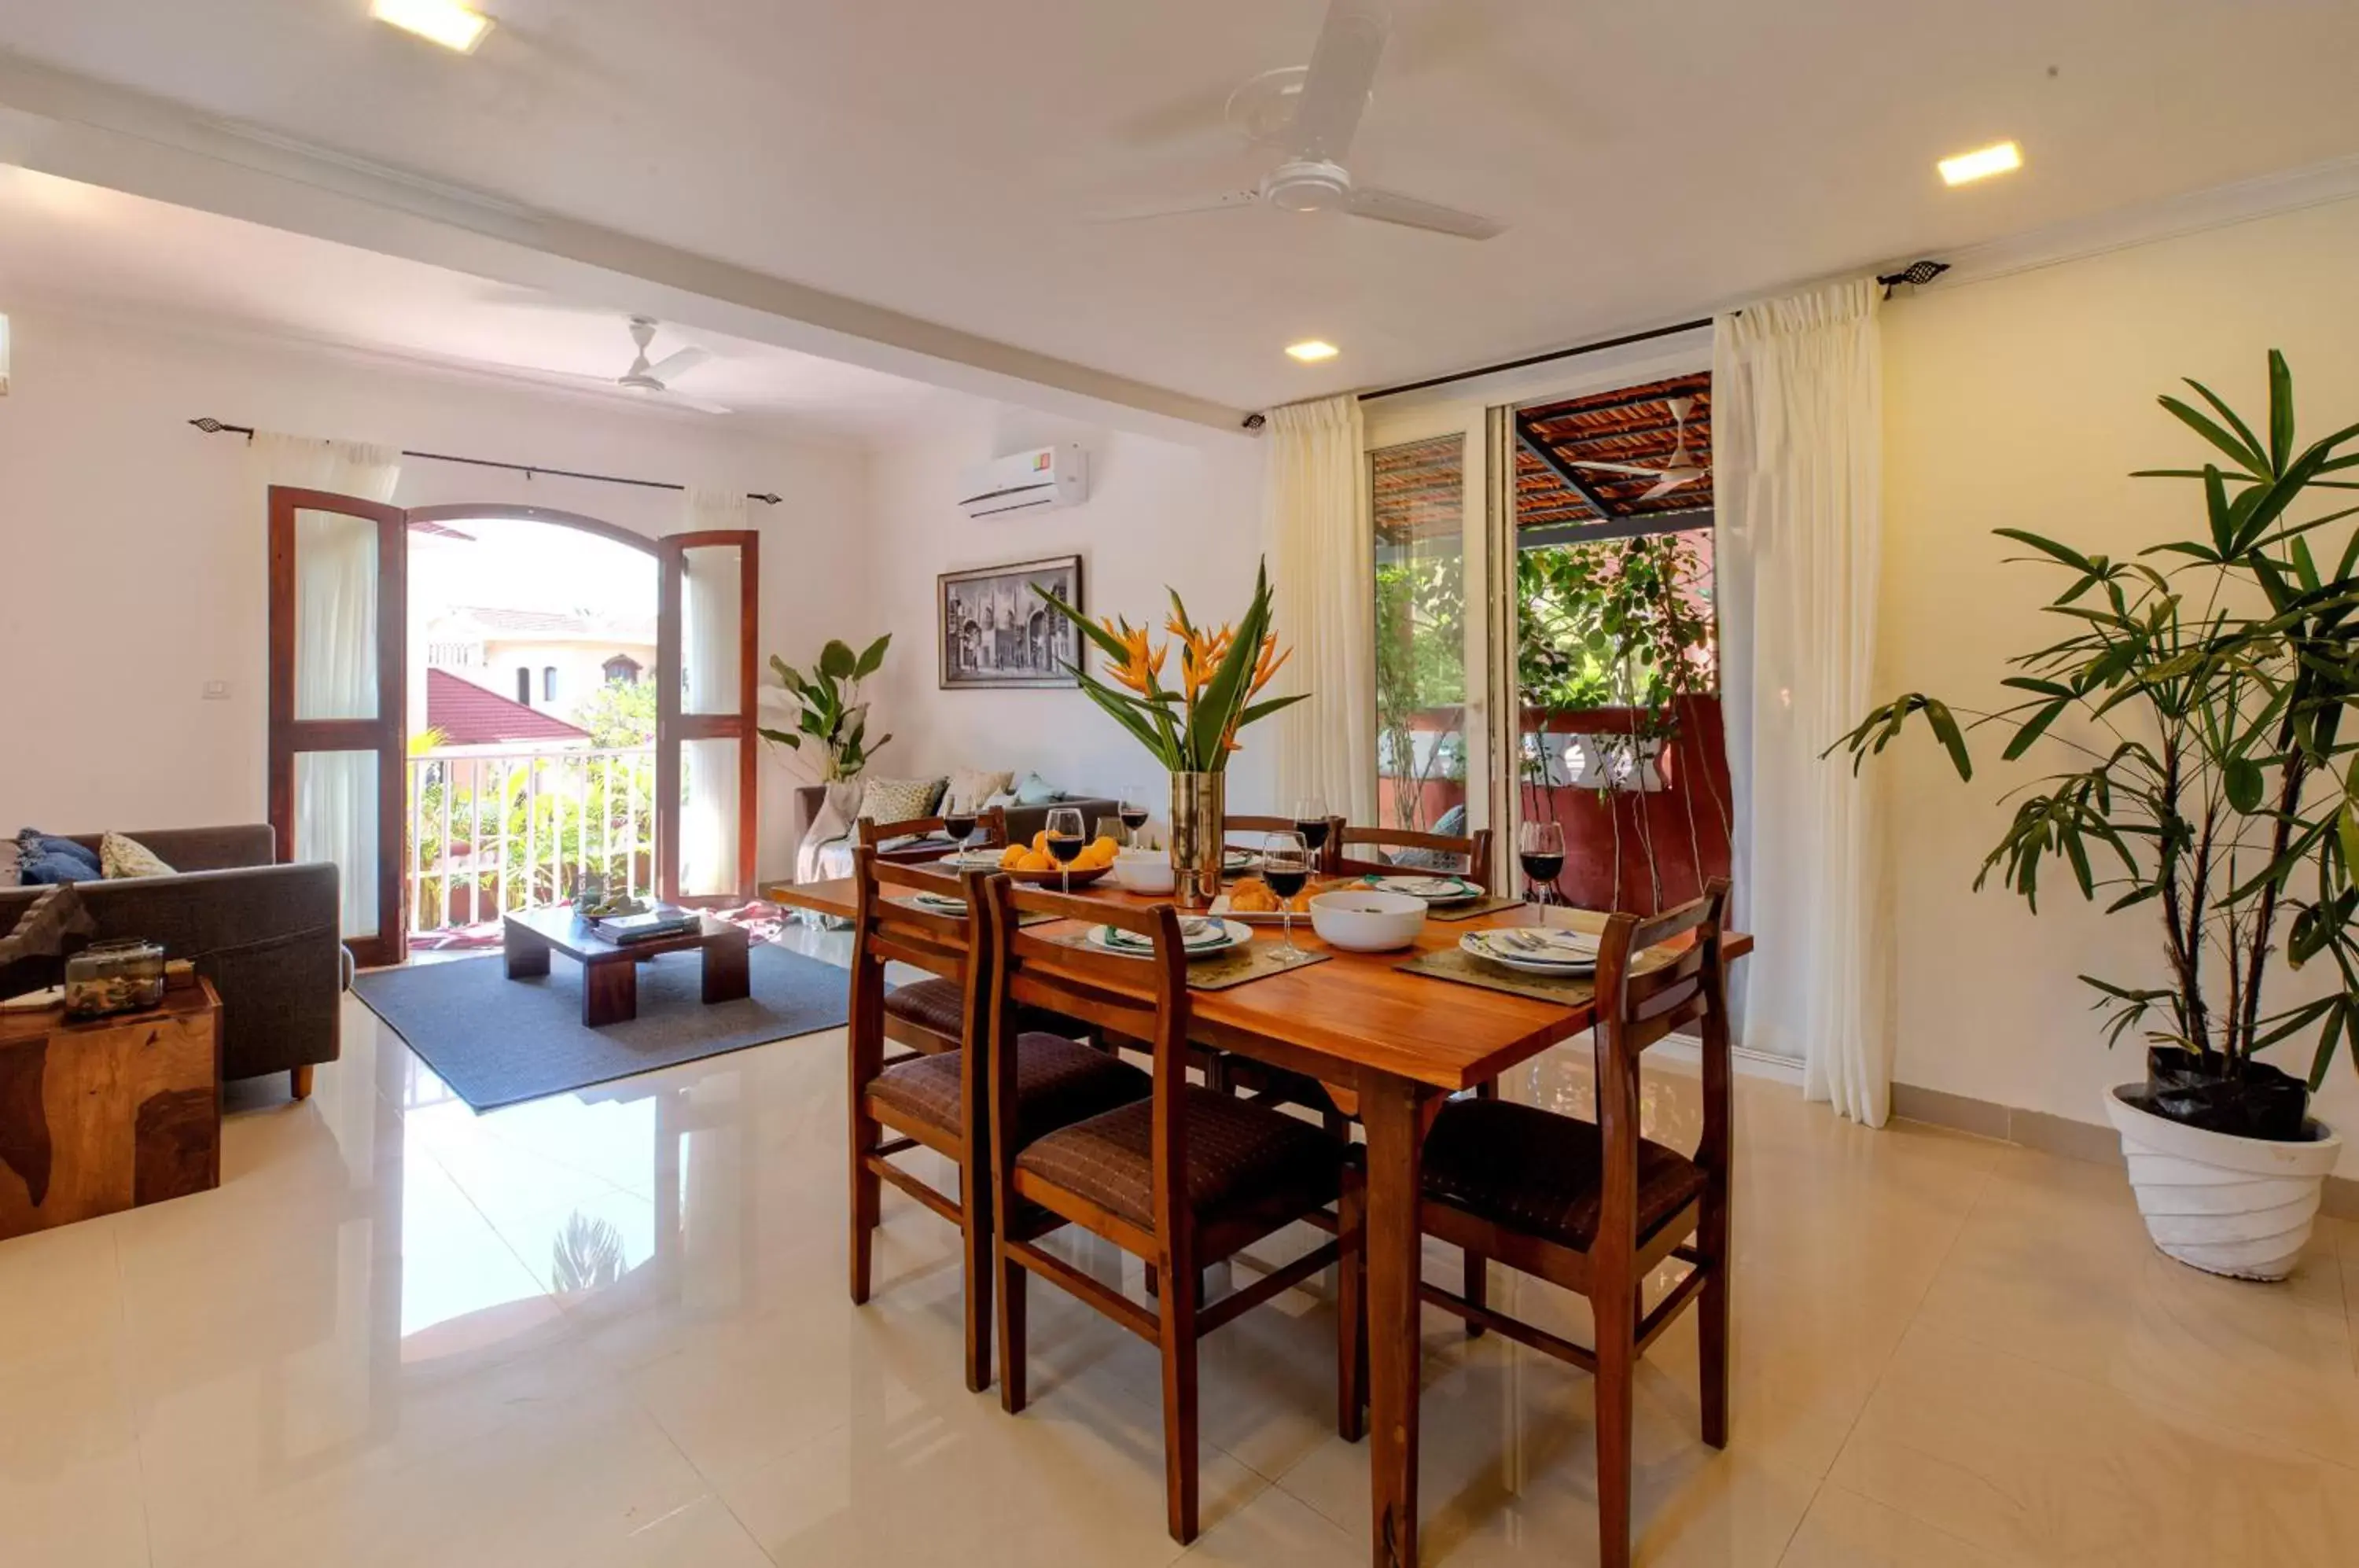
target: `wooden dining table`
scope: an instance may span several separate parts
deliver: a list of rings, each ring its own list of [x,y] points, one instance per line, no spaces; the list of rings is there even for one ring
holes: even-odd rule
[[[1412,950],[1373,954],[1329,949],[1299,915],[1293,939],[1304,949],[1332,953],[1331,961],[1287,970],[1221,990],[1190,992],[1191,1036],[1197,1042],[1318,1079],[1339,1108],[1360,1118],[1365,1135],[1372,1560],[1377,1568],[1407,1568],[1417,1562],[1421,1155],[1424,1138],[1445,1099],[1498,1077],[1549,1047],[1590,1029],[1597,1017],[1593,998],[1576,989],[1571,1002],[1544,1001],[1400,969],[1419,953],[1454,948],[1469,931],[1545,923],[1599,932],[1608,918],[1600,912],[1527,904],[1461,921],[1429,919]],[[777,903],[849,920],[856,906],[854,883],[843,878],[766,887],[763,896]],[[1169,902],[1170,898],[1131,895],[1101,881],[1075,893],[1136,908]],[[1732,932],[1723,937],[1723,954],[1733,960],[1752,951],[1751,936]],[[1278,930],[1263,926],[1256,939],[1277,941]]]

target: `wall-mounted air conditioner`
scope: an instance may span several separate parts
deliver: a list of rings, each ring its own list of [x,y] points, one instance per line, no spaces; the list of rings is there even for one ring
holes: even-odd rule
[[[969,517],[978,518],[1027,511],[1044,511],[1082,503],[1087,497],[1087,453],[1078,443],[1060,443],[1006,456],[970,467],[962,477],[961,505]]]

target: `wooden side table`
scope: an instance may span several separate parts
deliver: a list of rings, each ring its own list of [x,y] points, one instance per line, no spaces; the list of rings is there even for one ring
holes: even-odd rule
[[[217,1187],[220,1181],[221,1078],[220,1003],[209,982],[168,992],[158,1008],[84,1022],[69,1022],[60,1008],[0,1016],[0,1239]]]

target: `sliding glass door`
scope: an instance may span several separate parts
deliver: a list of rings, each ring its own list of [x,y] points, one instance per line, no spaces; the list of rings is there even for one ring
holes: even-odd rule
[[[1705,878],[1728,873],[1731,800],[1717,688],[1716,611],[1713,598],[1708,333],[1629,354],[1537,373],[1404,407],[1375,402],[1366,409],[1370,524],[1374,535],[1377,800],[1384,825],[1451,833],[1493,827],[1495,877],[1515,877],[1517,829],[1528,821],[1560,825],[1567,858],[1554,891],[1573,905],[1650,912],[1696,896]]]

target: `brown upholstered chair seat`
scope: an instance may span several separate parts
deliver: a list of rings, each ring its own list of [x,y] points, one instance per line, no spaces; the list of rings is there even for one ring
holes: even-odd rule
[[[886,1015],[913,1024],[952,1041],[962,1039],[963,1029],[963,997],[962,983],[948,978],[933,977],[902,985],[886,993],[884,1005]],[[1024,1028],[1055,1033],[1071,1033],[1069,1028],[1059,1028],[1060,1020],[1029,1008],[1018,1012]]]
[[[1018,1138],[1027,1138],[1148,1096],[1153,1085],[1148,1074],[1112,1056],[1058,1035],[1034,1032],[1022,1035],[1017,1045]],[[871,1083],[868,1092],[877,1103],[911,1119],[955,1134],[962,1132],[961,1096],[962,1052],[952,1051],[907,1062],[885,1070]]]
[[[1423,1149],[1425,1193],[1478,1215],[1580,1250],[1587,1250],[1596,1234],[1602,1192],[1603,1155],[1599,1128],[1593,1123],[1524,1105],[1496,1100],[1453,1099],[1439,1113]],[[1692,1160],[1643,1138],[1638,1142],[1637,1231],[1641,1239],[1705,1191],[1706,1174]]]
[[[1269,1108],[1191,1084],[1185,1091],[1188,1198],[1200,1226],[1213,1224],[1235,1212],[1281,1203],[1309,1209],[1334,1200],[1348,1147],[1316,1126]],[[1016,1166],[1090,1200],[1136,1226],[1152,1227],[1152,1106],[1143,1100],[1041,1136],[1016,1157]]]

